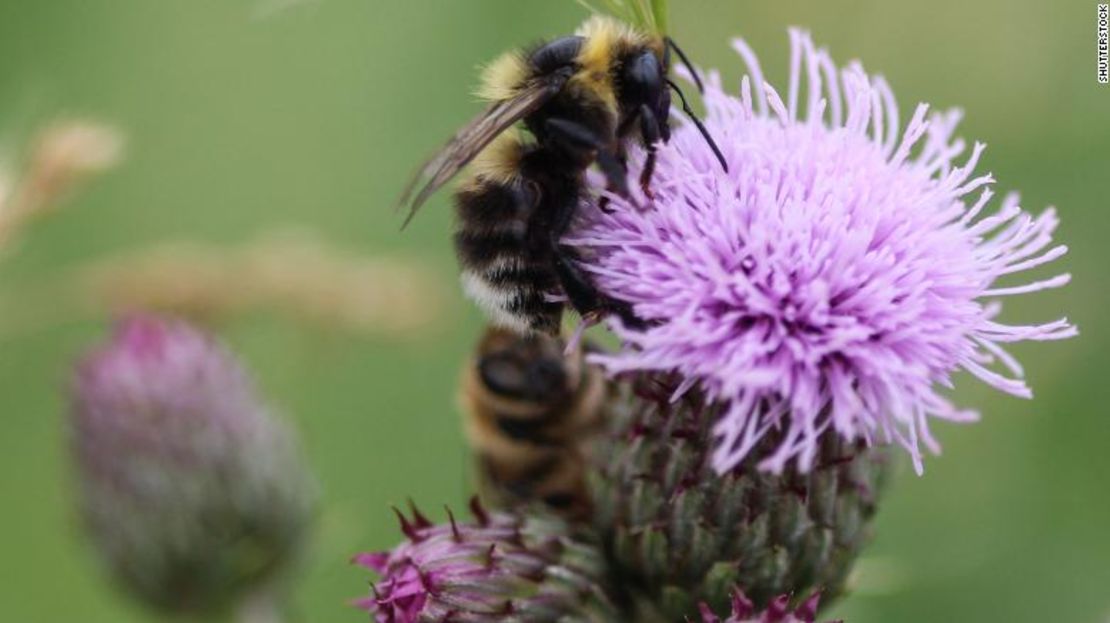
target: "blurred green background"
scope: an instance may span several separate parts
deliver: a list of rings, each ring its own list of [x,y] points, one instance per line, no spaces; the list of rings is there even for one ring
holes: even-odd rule
[[[454,261],[447,240],[452,215],[442,194],[403,235],[389,207],[416,163],[478,109],[470,94],[477,65],[511,46],[571,31],[584,15],[570,0],[54,0],[0,3],[0,140],[9,148],[56,114],[88,114],[118,124],[129,134],[129,157],[120,169],[97,181],[57,216],[32,228],[19,254],[0,264],[0,292],[9,311],[20,306],[18,293],[88,259],[169,237],[233,244],[275,224],[305,223],[337,243],[370,254],[398,254],[431,264],[448,290],[442,326],[415,340],[338,337],[291,324],[277,315],[255,314],[221,327],[274,399],[298,424],[325,493],[317,541],[295,601],[302,621],[363,621],[345,602],[366,592],[366,574],[346,564],[350,553],[391,545],[398,537],[389,507],[411,496],[430,510],[463,503],[467,492],[467,463],[452,401],[457,369],[481,323],[454,284]],[[1105,327],[1110,229],[1110,87],[1095,83],[1094,1],[991,0],[805,2],[673,0],[673,32],[691,56],[735,82],[741,73],[727,40],[741,34],[755,47],[774,82],[785,77],[788,25],[803,25],[841,61],[857,57],[889,78],[905,112],[918,100],[967,110],[962,135],[989,143],[984,168],[994,171],[1001,190],[1021,189],[1028,208],[1058,205],[1073,283],[1065,289],[1016,299],[1008,320],[1046,320],[1066,312],[1083,332],[1071,342],[1017,347],[1037,396],[1032,403],[1000,396],[961,375],[957,400],[982,409],[985,421],[972,427],[939,426],[945,456],[929,460],[924,478],[904,469],[881,512],[877,539],[862,566],[858,591],[830,613],[852,623],[957,621],[1102,622],[1110,620],[1110,429],[1105,373],[1110,365],[1110,335]],[[123,622],[153,620],[119,596],[101,577],[76,528],[71,502],[62,393],[72,356],[105,332],[103,319],[24,326],[0,320],[0,620]]]

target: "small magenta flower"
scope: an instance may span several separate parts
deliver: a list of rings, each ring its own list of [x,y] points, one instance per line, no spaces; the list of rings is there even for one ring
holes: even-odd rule
[[[816,619],[820,594],[816,593],[792,611],[789,606],[790,599],[788,595],[782,595],[773,600],[765,611],[757,613],[753,604],[742,592],[738,590],[733,593],[731,615],[726,619],[721,619],[705,604],[700,605],[702,623],[813,623]]]
[[[414,508],[412,520],[397,512],[406,540],[391,551],[356,555],[353,561],[377,573],[381,578],[373,587],[373,596],[356,601],[356,605],[370,612],[377,623],[496,622],[597,622],[618,620],[601,586],[604,571],[600,553],[591,546],[571,539],[566,526],[558,520],[487,512],[475,500],[470,504],[476,521],[462,524],[451,517],[448,524],[434,525]]]
[[[110,340],[78,364],[71,392],[72,447],[77,464],[81,514],[96,551],[121,585],[147,604],[167,613],[218,617],[270,590],[285,572],[304,544],[314,502],[314,488],[289,430],[269,412],[239,360],[210,336],[182,322],[140,315],[121,321]]]
[[[728,159],[729,171],[724,173],[700,135],[689,125],[676,130],[670,143],[660,148],[649,200],[641,207],[615,196],[608,210],[589,209],[565,242],[577,247],[601,292],[630,303],[647,328],[612,325],[625,347],[618,353],[595,357],[612,373],[655,371],[677,374],[685,380],[679,392],[696,387],[710,400],[728,405],[716,424],[713,464],[720,473],[736,467],[765,437],[776,444],[759,462],[761,468],[779,473],[793,460],[803,472],[813,467],[821,435],[832,430],[848,441],[896,442],[908,450],[919,473],[922,469],[920,446],[940,451],[928,427],[933,418],[966,423],[978,415],[955,407],[942,393],[957,370],[965,370],[1001,392],[1030,398],[1019,363],[1002,348],[1013,341],[1065,339],[1077,333],[1065,319],[1033,325],[1007,325],[998,320],[1001,298],[1062,286],[1070,279],[1066,274],[1015,285],[999,281],[1058,259],[1067,249],[1052,242],[1057,216],[1051,208],[1036,217],[1024,211],[1012,194],[991,214],[991,176],[974,173],[984,146],[976,143],[965,161],[956,161],[966,144],[953,136],[959,113],[928,114],[924,103],[916,108],[904,130],[900,129],[896,101],[884,78],[868,76],[857,62],[841,70],[800,31],[791,31],[791,72],[785,99],[764,79],[754,54],[741,39],[733,43],[749,68],[738,97],[724,92],[719,75],[710,72],[706,91],[707,126]],[[632,179],[644,155],[632,154]]]

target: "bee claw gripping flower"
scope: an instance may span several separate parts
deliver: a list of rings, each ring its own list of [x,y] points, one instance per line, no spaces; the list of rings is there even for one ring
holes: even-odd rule
[[[1016,196],[1006,197],[993,215],[989,210],[991,176],[974,173],[984,146],[977,143],[963,162],[957,160],[966,145],[952,136],[959,116],[954,112],[928,115],[925,104],[916,108],[902,131],[894,96],[884,79],[867,75],[857,62],[841,70],[801,32],[791,31],[791,72],[785,98],[765,81],[753,53],[743,41],[733,43],[749,67],[738,98],[723,91],[719,75],[708,73],[705,124],[729,161],[728,173],[715,166],[714,155],[690,124],[676,129],[669,143],[659,146],[652,185],[653,200],[641,210],[629,200],[611,195],[607,211],[587,206],[564,243],[575,248],[601,294],[627,302],[647,327],[613,325],[624,350],[595,358],[611,372],[675,372],[723,408],[713,428],[714,466],[722,474],[744,461],[764,439],[777,438],[775,450],[762,455],[759,468],[780,473],[793,461],[804,471],[817,464],[822,435],[830,431],[849,441],[896,443],[906,448],[921,472],[920,446],[939,450],[929,430],[931,420],[968,421],[976,414],[957,408],[940,391],[962,369],[1002,392],[1029,397],[1020,366],[1001,346],[1014,341],[1066,339],[1077,332],[1065,319],[1034,325],[1007,325],[997,319],[1000,298],[1064,285],[1068,274],[1014,286],[997,282],[1060,258],[1067,250],[1051,240],[1058,220],[1051,209],[1036,217],[1020,209]],[[641,152],[630,158],[631,177],[644,160]]]
[[[167,613],[220,617],[240,603],[272,588],[301,548],[311,515],[315,492],[289,431],[266,410],[239,361],[207,335],[183,323],[149,316],[138,316],[121,321],[109,343],[87,356],[77,368],[71,395],[72,443],[77,465],[82,517],[96,549],[114,576],[139,599]]]
[[[567,525],[554,518],[487,512],[475,499],[470,503],[475,517],[472,523],[457,522],[452,515],[448,524],[434,525],[414,508],[412,520],[397,512],[407,540],[390,551],[357,555],[353,561],[376,572],[381,578],[373,587],[372,595],[355,603],[370,612],[377,623],[600,623],[621,621],[603,589],[604,567],[600,553],[591,545],[572,538]]]

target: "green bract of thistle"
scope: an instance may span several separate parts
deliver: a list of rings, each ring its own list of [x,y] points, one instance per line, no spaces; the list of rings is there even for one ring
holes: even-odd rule
[[[662,35],[667,32],[668,0],[578,0],[579,3],[594,12],[608,13],[648,32]]]

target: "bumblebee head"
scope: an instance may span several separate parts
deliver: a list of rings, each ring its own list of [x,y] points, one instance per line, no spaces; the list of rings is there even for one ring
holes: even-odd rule
[[[622,128],[624,132],[634,131],[636,121],[644,146],[649,148],[649,158],[645,167],[645,176],[642,181],[646,189],[654,161],[653,144],[661,140],[667,143],[671,134],[669,122],[672,90],[678,96],[683,110],[714,152],[723,170],[728,171],[727,163],[722,153],[703,123],[693,111],[681,89],[669,78],[670,54],[672,50],[678,55],[699,92],[704,92],[704,86],[698,73],[684,53],[670,37],[663,37],[660,44],[661,52],[649,45],[626,54],[618,74],[618,100],[620,104]]]

